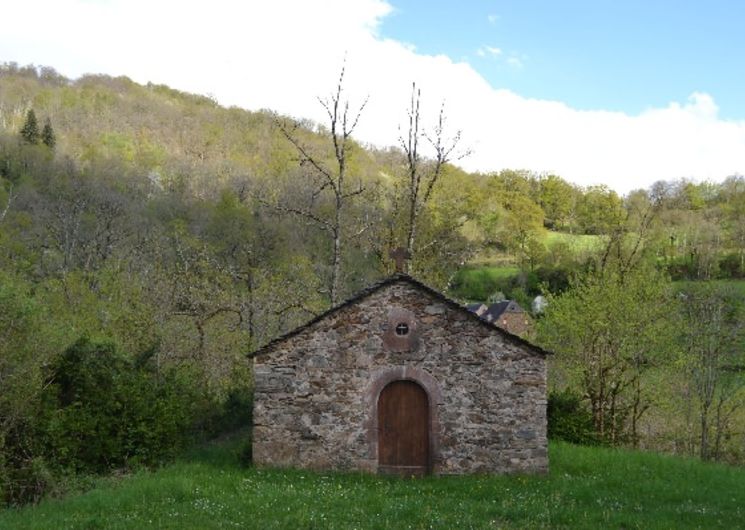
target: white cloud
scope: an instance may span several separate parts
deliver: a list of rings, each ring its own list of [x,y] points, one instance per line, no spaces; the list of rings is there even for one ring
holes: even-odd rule
[[[265,108],[322,121],[324,114],[315,97],[329,94],[347,55],[347,93],[354,102],[361,103],[368,94],[371,98],[360,125],[358,138],[381,145],[394,144],[404,116],[412,80],[422,88],[424,116],[434,119],[441,100],[446,101],[450,123],[462,129],[464,141],[475,153],[462,163],[467,169],[487,171],[510,167],[555,172],[579,184],[605,183],[621,191],[651,184],[654,180],[687,177],[720,179],[735,172],[745,173],[745,123],[722,120],[712,96],[696,92],[685,102],[675,102],[633,116],[617,112],[576,110],[560,102],[530,99],[489,85],[468,63],[419,53],[410,45],[379,37],[379,23],[393,8],[381,0],[274,0],[270,2],[143,0],[28,0],[3,6],[4,20],[35,20],[33,37],[24,24],[6,24],[0,36],[0,60],[49,65],[70,76],[91,72],[130,76],[137,81],[166,83],[182,90],[214,94],[221,103],[253,109]]]
[[[499,20],[499,16],[495,14],[489,14],[487,17],[487,19],[490,24],[494,24]]]
[[[521,69],[524,65],[522,61],[519,57],[515,56],[510,56],[512,57],[507,58],[507,62],[510,66]]]
[[[487,56],[487,54],[493,57],[497,57],[501,56],[503,52],[500,48],[484,45],[479,48],[476,53],[481,57]]]

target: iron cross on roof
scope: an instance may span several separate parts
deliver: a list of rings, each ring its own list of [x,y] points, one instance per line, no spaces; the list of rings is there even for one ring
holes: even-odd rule
[[[401,273],[405,272],[406,264],[405,262],[411,258],[411,253],[401,247],[399,247],[389,251],[389,256],[395,261],[396,271],[397,273]]]

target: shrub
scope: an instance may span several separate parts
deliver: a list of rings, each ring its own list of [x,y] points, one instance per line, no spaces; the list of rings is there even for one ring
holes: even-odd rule
[[[719,262],[719,277],[728,279],[741,278],[745,277],[745,271],[742,266],[742,255],[738,252],[733,252],[722,256]]]
[[[556,440],[562,440],[572,443],[587,445],[599,445],[602,441],[594,430],[591,412],[583,404],[580,396],[568,388],[560,392],[556,391],[550,392],[548,399],[547,411],[548,421],[548,438]]]
[[[566,290],[569,286],[569,279],[572,271],[566,267],[557,266],[553,267],[544,265],[538,268],[536,272],[538,283],[530,287],[534,291],[542,291],[541,286],[544,286],[550,293],[558,294]]]
[[[66,469],[87,472],[105,472],[113,468],[136,464],[153,465],[171,457],[189,440],[193,418],[192,409],[193,397],[187,386],[166,374],[156,374],[144,367],[138,367],[108,342],[92,342],[84,337],[66,350],[57,360],[53,367],[52,382],[44,397],[42,429],[49,460]]]
[[[195,426],[196,433],[202,438],[213,438],[223,434],[230,433],[252,424],[253,401],[253,390],[248,384],[231,388],[224,400],[220,402],[213,399],[203,399],[198,413],[199,419]]]
[[[451,291],[460,297],[470,300],[486,300],[489,294],[501,289],[502,284],[505,283],[503,277],[494,273],[488,268],[464,268],[457,272],[453,279],[451,287]]]
[[[19,505],[29,502],[36,502],[55,485],[56,479],[44,457],[40,456],[39,447],[31,425],[24,421],[16,422],[12,428],[7,430],[4,436],[0,436],[0,508],[4,505]]]
[[[253,399],[253,389],[247,386],[232,389],[229,393],[226,401],[223,406],[223,410],[219,427],[221,432],[231,432],[244,427],[252,425]]]
[[[241,449],[238,456],[239,464],[243,467],[251,467],[253,464],[253,453],[252,449],[253,447],[252,440],[249,440]]]

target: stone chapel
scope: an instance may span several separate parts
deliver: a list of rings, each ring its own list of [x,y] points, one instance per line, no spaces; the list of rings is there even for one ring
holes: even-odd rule
[[[449,298],[409,276],[399,273],[387,278],[253,353],[255,385],[253,445],[254,464],[262,466],[307,468],[321,470],[353,470],[404,475],[486,473],[544,473],[548,471],[546,411],[546,351],[487,322]]]

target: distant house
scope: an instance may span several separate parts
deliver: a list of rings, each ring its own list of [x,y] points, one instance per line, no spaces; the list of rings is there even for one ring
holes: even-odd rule
[[[488,309],[488,305],[481,303],[473,303],[466,306],[469,311],[476,314],[478,316],[482,316]]]
[[[481,317],[482,319],[499,327],[515,335],[522,336],[528,335],[532,330],[533,323],[529,314],[514,300],[505,300],[492,304],[485,310],[480,309],[487,306],[483,304],[471,304],[467,305],[467,309]]]

